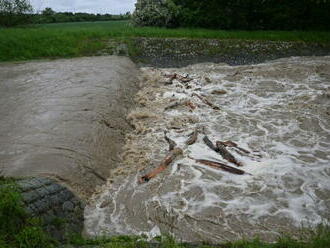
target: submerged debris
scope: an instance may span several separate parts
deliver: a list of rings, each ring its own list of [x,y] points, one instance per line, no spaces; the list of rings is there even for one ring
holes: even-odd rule
[[[303,218],[307,223],[319,224],[326,216],[327,211],[326,201],[329,189],[327,182],[327,152],[329,147],[325,141],[328,106],[326,98],[317,99],[328,85],[315,72],[315,63],[301,58],[293,58],[290,63],[280,61],[272,64],[254,65],[234,68],[215,64],[199,64],[180,69],[174,68],[166,69],[142,68],[148,76],[141,86],[140,95],[145,99],[143,107],[139,103],[139,110],[154,114],[153,118],[134,117],[133,120],[150,132],[132,131],[125,147],[126,151],[123,161],[127,173],[116,177],[114,182],[99,195],[98,204],[86,210],[87,222],[86,227],[90,234],[128,234],[145,233],[151,238],[165,231],[171,233],[177,239],[194,242],[204,240],[210,243],[219,243],[259,233],[268,240],[276,239],[279,233],[289,230],[296,234]],[[169,74],[192,75],[193,80],[187,84],[175,78],[172,85],[164,85],[165,73]],[[219,153],[220,149],[228,151],[237,161],[244,163],[244,167],[239,167],[224,159]],[[193,94],[206,98],[215,105],[221,107],[221,111],[216,111]],[[323,59],[319,63],[326,68],[321,70],[328,74],[329,58]],[[228,95],[214,95],[211,91],[221,89],[228,91]],[[164,112],[165,107],[176,102],[180,102],[179,106]],[[317,110],[305,106],[306,103],[315,105]],[[105,206],[110,198],[112,203],[101,210],[100,205]],[[188,107],[191,101],[197,108]],[[169,140],[164,140],[164,129]],[[258,158],[259,151],[263,155],[263,159]],[[173,154],[179,148],[179,155]],[[226,154],[228,160],[234,159]],[[300,119],[302,113],[307,115]],[[313,76],[306,79],[307,74]],[[137,185],[138,181],[144,185]]]
[[[248,151],[238,146],[235,142],[231,141],[227,141],[223,142],[221,141],[217,141],[227,147],[233,147],[238,149],[243,152],[247,154],[250,154],[250,151]]]
[[[227,141],[223,142],[221,141],[217,141],[217,145],[219,143],[226,147],[229,147],[234,148],[235,152],[236,152],[242,156],[245,156],[256,159],[256,158],[260,158],[263,157],[259,154],[255,154],[255,152],[259,152],[260,151],[255,151],[253,154],[249,151],[245,149],[238,146],[239,145],[232,141]]]
[[[204,136],[203,140],[206,145],[211,149],[216,152],[218,152],[218,149],[212,142],[208,137],[209,136]]]
[[[164,130],[164,135],[165,139],[169,144],[169,151],[171,151],[177,146],[176,142],[171,139],[167,136],[167,132],[165,131]]]
[[[192,134],[191,133],[189,138],[186,142],[185,141],[186,145],[191,145],[195,143],[198,137],[198,128],[195,128],[194,132]]]
[[[177,107],[183,104],[182,101],[177,101],[173,103],[172,103],[164,108],[164,112],[165,111],[176,108]]]
[[[220,107],[219,107],[215,105],[204,97],[201,96],[196,93],[193,93],[192,96],[194,96],[198,97],[201,101],[215,110],[220,110]]]
[[[227,94],[227,91],[223,90],[214,90],[210,93],[216,95],[222,95]]]
[[[179,95],[173,94],[171,92],[167,93],[167,96],[172,95],[170,104],[164,107],[164,115],[167,115],[166,111],[174,109],[183,106],[189,107],[190,111],[196,110],[197,106],[192,102],[192,97],[196,97],[205,104],[209,106],[214,110],[220,110],[220,108],[209,100],[204,96],[195,92],[201,91],[201,83],[188,76],[188,74],[182,75],[177,73],[163,74],[160,76],[154,69],[153,71],[154,77],[159,79],[159,82],[163,82],[164,77],[167,85],[172,84],[174,81],[185,84],[185,87],[179,84],[174,85],[174,91],[179,93]],[[174,160],[178,155],[183,154],[183,150],[197,142],[199,132],[199,128],[195,127],[194,131],[189,136],[187,140],[182,144],[186,147],[179,148],[177,142],[170,138],[167,131],[164,131],[164,137],[169,146],[169,153],[156,169],[145,175],[140,178],[138,182],[142,183],[147,182],[166,169]],[[229,141],[223,142],[219,141],[214,144],[206,135],[203,139],[204,143],[211,149],[221,155],[225,160],[238,166],[243,166],[226,147],[233,147],[240,154],[242,153],[247,155],[251,152],[239,147],[236,143]],[[197,116],[186,114],[187,110],[176,110],[184,113],[181,115],[176,114],[176,112],[172,112],[168,121],[163,123],[167,129],[177,129],[177,134],[185,132],[189,125],[200,122],[196,118]],[[221,169],[228,172],[240,175],[245,174],[245,172],[222,163],[200,159],[195,161],[212,167]],[[142,112],[137,115],[137,112],[128,116],[132,119],[144,119],[149,117],[147,114]],[[227,94],[226,90],[212,90],[211,94]],[[209,78],[204,78],[208,83],[212,83]],[[166,91],[162,91],[161,96],[166,96]],[[146,94],[150,94],[150,92],[146,90]],[[193,81],[190,85],[186,83]],[[172,97],[177,97],[176,101]]]
[[[149,181],[167,168],[177,157],[183,153],[182,149],[178,148],[175,148],[168,153],[168,154],[160,164],[158,168],[157,168],[151,172],[143,176],[139,179],[139,183],[144,183]]]
[[[186,106],[190,107],[191,110],[194,110],[198,107],[191,101],[186,101],[185,104]]]
[[[249,174],[240,169],[235,168],[225,164],[217,162],[207,160],[199,159],[195,159],[191,158],[194,160],[199,163],[209,166],[214,168],[223,170],[231,173],[234,174],[240,175],[247,174]]]
[[[168,85],[173,83],[173,80],[177,79],[178,80],[183,83],[187,83],[193,80],[191,77],[190,79],[188,75],[182,76],[176,73],[173,74],[166,74],[165,77],[167,80],[166,79],[165,84],[169,84]]]
[[[189,100],[187,101],[176,101],[173,103],[172,103],[164,108],[164,112],[165,111],[171,110],[180,106],[186,106],[190,108],[192,110],[196,109],[196,105],[191,101]]]
[[[218,153],[226,160],[238,166],[242,166],[242,163],[237,161],[235,157],[230,153],[222,143],[223,142],[216,142],[216,146],[218,150]]]

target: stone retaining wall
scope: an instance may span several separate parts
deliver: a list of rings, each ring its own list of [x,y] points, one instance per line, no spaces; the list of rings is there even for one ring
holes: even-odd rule
[[[54,238],[60,241],[65,240],[70,234],[77,233],[81,233],[83,229],[83,223],[84,219],[83,212],[85,205],[83,201],[81,200],[65,187],[59,184],[53,180],[48,178],[28,178],[18,180],[17,183],[21,191],[27,212],[31,215],[39,218],[43,221],[46,231]]]
[[[143,66],[164,67],[162,68],[177,67],[184,67],[191,64],[208,62],[219,63],[225,63],[231,65],[236,65],[257,64],[276,59],[294,56],[325,56],[330,55],[330,44],[282,41],[252,40],[207,39],[166,38],[136,38],[131,41],[130,47],[134,47],[136,55],[130,55],[133,60]]]

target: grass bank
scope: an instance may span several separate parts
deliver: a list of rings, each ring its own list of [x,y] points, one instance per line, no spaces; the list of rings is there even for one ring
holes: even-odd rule
[[[105,22],[66,23],[37,25],[23,28],[0,29],[0,61],[14,61],[47,58],[61,58],[94,55],[99,51],[106,48],[108,39],[116,39],[125,40],[138,37],[163,38],[222,39],[255,40],[288,41],[315,43],[330,44],[330,32],[296,31],[230,31],[216,30],[185,28],[171,29],[148,27],[134,27],[130,25],[128,21],[111,21]]]
[[[289,237],[284,237],[280,238],[277,242],[273,243],[267,243],[263,242],[258,239],[250,240],[243,240],[235,242],[217,245],[201,244],[178,243],[172,238],[168,236],[157,237],[154,241],[150,242],[145,241],[140,237],[126,237],[128,236],[117,237],[110,239],[91,240],[77,239],[72,241],[71,245],[76,245],[77,247],[81,247],[88,246],[104,248],[149,248],[153,247],[162,248],[330,248],[330,232],[329,228],[323,227],[314,232],[310,233],[310,235],[303,240],[299,240],[293,239]]]
[[[0,177],[0,248],[12,248],[16,247],[23,248],[28,248],[79,247],[120,248],[147,248],[151,247],[168,248],[211,248],[215,247],[222,248],[330,248],[330,228],[323,226],[313,231],[309,230],[302,231],[300,240],[284,236],[275,243],[266,243],[257,239],[251,240],[243,240],[231,243],[215,245],[199,244],[190,244],[178,243],[172,238],[168,236],[157,237],[150,242],[141,236],[121,236],[109,238],[101,238],[93,240],[87,240],[83,238],[78,234],[71,237],[66,244],[59,244],[56,242],[43,231],[42,224],[38,219],[29,217],[25,210],[20,193],[15,181],[6,179]]]
[[[16,247],[23,248],[51,248],[56,246],[56,242],[49,237],[48,234],[43,231],[42,224],[39,219],[30,217],[26,212],[23,205],[22,197],[14,180],[6,179],[0,177],[0,248],[12,248]]]

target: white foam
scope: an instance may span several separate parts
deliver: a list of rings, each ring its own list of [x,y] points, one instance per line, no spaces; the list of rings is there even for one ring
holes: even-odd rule
[[[168,135],[184,150],[183,158],[175,162],[169,171],[163,173],[145,185],[138,185],[135,180],[140,174],[127,180],[118,188],[107,188],[96,200],[99,204],[106,198],[112,198],[114,207],[101,209],[89,206],[86,211],[86,231],[92,235],[100,234],[100,230],[110,234],[148,233],[152,236],[168,231],[183,239],[191,233],[205,229],[205,221],[213,220],[208,231],[204,233],[203,240],[215,237],[217,241],[224,241],[223,237],[217,236],[219,229],[225,230],[237,236],[254,232],[270,232],[264,226],[273,226],[276,233],[288,227],[292,229],[306,223],[315,225],[330,221],[330,206],[329,202],[330,182],[329,155],[321,156],[329,153],[330,148],[328,120],[324,119],[324,111],[329,105],[314,104],[317,97],[329,86],[329,82],[317,75],[313,68],[318,65],[330,65],[329,57],[299,60],[296,58],[253,66],[239,67],[221,66],[210,64],[198,65],[180,69],[165,69],[166,72],[178,72],[182,75],[188,74],[195,79],[190,82],[191,88],[177,92],[177,83],[166,87],[164,95],[158,95],[158,101],[168,98],[181,99],[188,99],[198,106],[192,113],[188,108],[180,108],[169,111],[161,112],[160,120],[152,124],[154,129],[163,129],[166,122],[176,117],[187,116],[198,117],[199,123],[186,123],[185,132],[170,131]],[[201,134],[194,145],[185,146],[187,135],[197,126],[204,126],[209,137],[213,142],[220,140],[231,140],[238,143],[240,147],[251,151],[250,157],[240,155],[233,149],[228,148],[243,165],[242,169],[252,175],[235,175],[200,164],[190,158],[205,159],[229,163],[218,154],[208,148],[204,143]],[[213,103],[220,107],[221,111],[215,111],[197,98],[191,95],[198,87],[202,87],[201,91],[206,94],[215,89],[227,90],[227,94],[219,96],[208,96]],[[148,134],[143,137],[153,143],[151,148],[162,150],[165,144],[154,139],[154,134]],[[169,223],[184,227],[181,234],[176,233]],[[126,194],[142,202],[127,202]],[[195,220],[195,225],[187,225],[187,216]],[[241,76],[233,82],[231,76],[240,71]],[[212,80],[212,84],[202,85],[206,76]],[[141,215],[141,223],[137,223],[136,215]],[[154,216],[154,209],[159,209],[159,216]],[[319,125],[309,124],[318,119]],[[316,110],[310,107],[316,106]]]

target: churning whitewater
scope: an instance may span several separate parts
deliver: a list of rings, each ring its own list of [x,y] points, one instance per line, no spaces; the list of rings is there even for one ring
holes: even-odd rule
[[[262,64],[234,67],[223,64],[199,64],[177,69],[142,68],[141,88],[135,97],[139,107],[130,113],[127,119],[135,130],[127,135],[122,158],[122,166],[114,171],[106,186],[96,194],[85,211],[85,230],[88,235],[146,234],[151,237],[167,232],[182,241],[223,242],[256,235],[265,240],[274,240],[281,232],[294,233],[303,225],[314,225],[330,222],[330,57],[293,57]],[[237,168],[235,164],[227,161],[203,142],[205,135],[212,141],[233,141],[242,149],[227,147],[246,173],[238,175],[199,163],[199,159],[219,162]],[[156,169],[168,153],[168,145],[163,132],[184,152],[163,171],[141,184],[141,177]],[[185,143],[193,131],[198,129],[198,137],[194,144],[189,145]]]

